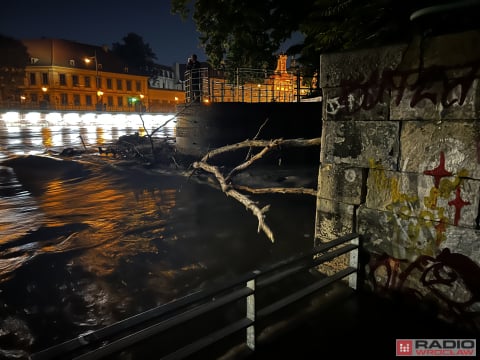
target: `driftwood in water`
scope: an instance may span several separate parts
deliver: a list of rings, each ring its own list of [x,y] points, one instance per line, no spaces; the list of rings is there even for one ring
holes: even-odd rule
[[[265,214],[268,210],[270,206],[268,205],[260,209],[255,202],[251,200],[239,191],[243,191],[255,194],[275,193],[292,194],[306,194],[316,196],[316,190],[303,188],[268,188],[256,189],[246,186],[241,186],[232,184],[232,180],[235,175],[244,170],[263,157],[268,153],[279,146],[286,147],[296,147],[319,146],[321,142],[321,138],[315,138],[311,139],[290,139],[260,140],[246,140],[242,142],[218,148],[209,152],[199,161],[192,163],[193,169],[201,169],[214,175],[220,186],[222,191],[228,196],[232,197],[241,203],[257,217],[258,221],[258,232],[263,231],[270,241],[274,242],[274,236],[272,231],[265,221]],[[219,167],[207,163],[208,160],[218,155],[227,152],[247,148],[264,147],[259,152],[248,159],[231,170],[226,176],[222,174]]]

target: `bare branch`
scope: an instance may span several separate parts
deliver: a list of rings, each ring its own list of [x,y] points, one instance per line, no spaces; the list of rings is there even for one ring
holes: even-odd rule
[[[228,196],[232,197],[244,205],[248,209],[257,217],[258,221],[258,232],[263,231],[264,233],[273,244],[274,241],[274,236],[272,231],[269,227],[264,220],[264,215],[269,209],[269,205],[261,209],[256,206],[255,202],[249,199],[249,198],[235,190],[230,186],[226,183],[224,178],[217,166],[210,165],[204,162],[200,161],[201,162],[193,162],[193,169],[201,169],[210,173],[214,175],[219,183],[223,192]]]
[[[317,190],[308,188],[274,188],[252,188],[247,186],[239,185],[233,185],[232,183],[231,187],[238,190],[248,192],[254,194],[276,193],[287,194],[302,194],[316,196],[317,194]]]
[[[269,146],[272,142],[272,140],[245,140],[245,141],[217,148],[207,153],[207,154],[200,160],[204,162],[213,157],[226,152],[233,151],[247,147],[262,147]],[[313,138],[311,139],[279,139],[273,140],[277,146],[292,147],[298,147],[321,146],[321,138]]]

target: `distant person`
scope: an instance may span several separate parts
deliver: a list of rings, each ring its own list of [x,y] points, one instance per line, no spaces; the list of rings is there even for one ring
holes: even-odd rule
[[[200,63],[197,58],[197,54],[193,54],[188,60],[187,65],[187,70],[189,71],[191,91],[191,99],[194,101],[200,101],[201,87],[201,76]]]

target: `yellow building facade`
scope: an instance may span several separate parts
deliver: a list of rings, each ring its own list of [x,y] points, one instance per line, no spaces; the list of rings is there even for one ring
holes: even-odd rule
[[[20,107],[26,109],[38,109],[70,111],[143,112],[174,112],[176,104],[185,101],[184,92],[179,90],[149,88],[149,77],[127,67],[122,61],[106,48],[57,39],[22,40],[30,56],[30,62],[26,68],[26,74],[23,86],[19,89],[20,93]]]

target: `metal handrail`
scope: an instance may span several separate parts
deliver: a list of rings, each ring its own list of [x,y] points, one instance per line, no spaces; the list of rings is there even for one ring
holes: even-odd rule
[[[245,301],[245,313],[243,317],[207,334],[201,334],[198,339],[165,355],[162,359],[181,359],[242,330],[246,330],[245,345],[253,351],[256,346],[256,325],[258,321],[304,298],[333,283],[352,275],[350,286],[356,289],[356,275],[358,271],[358,258],[359,238],[358,234],[349,234],[318,246],[307,252],[299,254],[270,266],[262,270],[256,270],[245,274],[225,284],[220,284],[203,291],[197,292],[97,330],[43,350],[32,355],[32,360],[51,359],[99,359],[129,348],[142,341],[191,321],[198,320],[201,316],[229,305],[235,306],[236,302],[240,300]],[[256,297],[261,291],[282,281],[303,270],[309,270],[349,252],[350,254],[349,266],[286,295],[261,307],[257,305]]]
[[[206,67],[186,71],[184,75],[185,81],[185,99],[186,103],[195,102],[243,102],[247,103],[272,102],[294,102],[298,101],[305,96],[311,95],[314,89],[300,84],[300,78],[306,79],[306,76],[302,76],[297,72],[288,71],[284,72],[260,69],[242,68],[231,70],[213,70]]]

